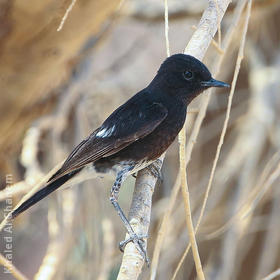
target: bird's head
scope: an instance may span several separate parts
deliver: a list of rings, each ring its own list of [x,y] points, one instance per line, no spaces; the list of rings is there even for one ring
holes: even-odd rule
[[[200,61],[194,57],[189,55],[181,54],[176,54],[167,58],[162,64],[153,82],[152,83],[156,86],[162,86],[168,88],[167,92],[175,97],[178,97],[184,100],[188,103],[194,98],[207,88],[214,87],[229,87],[229,85],[221,81],[216,80],[212,78],[211,74],[205,65]]]

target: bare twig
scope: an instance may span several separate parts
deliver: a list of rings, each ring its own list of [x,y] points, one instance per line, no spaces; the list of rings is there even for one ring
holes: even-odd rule
[[[207,188],[207,193],[209,193],[213,180],[217,164],[220,154],[226,132],[231,110],[232,101],[235,90],[236,83],[238,76],[242,59],[243,59],[244,52],[244,48],[246,37],[248,26],[251,10],[251,0],[249,0],[246,19],[241,40],[240,47],[237,59],[234,75],[230,92],[227,109],[226,116],[217,149],[215,157],[211,171],[210,177]],[[197,228],[199,226],[205,209],[206,204],[206,200],[203,204],[203,205],[199,219],[197,224]]]
[[[224,50],[222,49],[220,44],[213,38],[211,43],[215,48],[219,54],[223,54],[224,52]],[[193,25],[192,28],[195,30],[197,30],[197,27]]]
[[[129,220],[136,234],[143,236],[147,236],[150,222],[151,209],[152,203],[152,196],[154,189],[155,184],[157,179],[152,175],[148,169],[144,169],[139,172],[136,180],[132,203],[131,204],[129,216]],[[118,276],[117,280],[128,280],[137,279],[141,272],[144,260],[141,254],[137,249],[134,244],[131,242],[126,245],[123,257],[122,262]],[[163,156],[161,158],[154,163],[153,163],[156,169],[159,170],[161,169]],[[146,248],[147,245],[145,241],[144,247]],[[128,233],[125,238],[129,238]]]
[[[62,19],[58,28],[57,27],[57,32],[61,31],[67,18],[69,14],[73,8],[76,2],[76,0],[72,0],[71,4],[70,4],[65,13]]]
[[[168,20],[168,0],[165,0],[164,5],[165,3],[165,36],[167,56],[168,58],[170,55],[170,51],[169,40],[168,33],[169,29]]]
[[[239,21],[244,7],[247,0],[246,0],[239,2],[236,10],[236,14],[232,23],[231,27],[225,37],[226,38],[224,43],[223,50],[224,48],[224,53],[226,53],[228,48],[229,48],[234,29]],[[195,230],[195,234],[197,231],[203,216],[205,209],[208,196],[211,188],[212,182],[209,185],[209,181],[208,184],[205,194],[203,202],[202,207]],[[184,260],[187,255],[191,245],[189,244],[186,249],[175,271],[172,279],[176,279],[175,278]],[[202,113],[199,117],[201,116],[201,120],[200,118],[197,119],[202,121],[204,117],[205,113],[209,100],[206,95],[205,102],[205,106],[201,107],[203,108]],[[224,57],[223,53],[222,55],[219,59],[214,71],[215,75],[217,74],[224,58]],[[202,122],[198,122],[197,129],[197,130],[193,129],[198,133],[201,123]],[[195,134],[195,140],[198,134]],[[189,156],[190,158],[190,154],[189,152]],[[191,144],[191,142],[188,143]],[[192,140],[192,135],[191,138]],[[191,153],[191,148],[190,151]]]
[[[14,197],[14,196],[27,193],[32,187],[32,186],[28,184],[24,181],[20,181],[0,191],[0,201],[2,201],[8,198],[9,197]]]
[[[228,105],[227,109],[226,116],[223,127],[219,142],[217,148],[216,153],[211,171],[210,177],[207,188],[207,196],[212,185],[216,168],[220,154],[227,128],[228,122],[230,115],[231,106],[237,80],[240,68],[241,63],[243,59],[244,53],[244,48],[246,40],[246,36],[248,28],[249,21],[251,13],[251,8],[252,2],[249,0],[246,13],[246,17],[241,39],[240,46],[236,63],[232,84],[228,101]],[[221,274],[218,278],[224,279],[222,278],[229,274],[232,275],[231,270],[233,267],[233,261],[229,262],[230,268],[222,265]],[[197,225],[199,227],[204,213],[206,204],[206,200],[205,199],[203,205]],[[228,254],[227,257],[230,257],[230,255],[234,255],[234,250],[232,250],[231,254]],[[225,258],[222,260],[224,261],[227,259]]]
[[[200,260],[193,227],[192,223],[190,205],[189,192],[187,187],[186,178],[186,172],[185,168],[186,164],[185,153],[185,125],[179,135],[180,143],[180,171],[182,179],[182,190],[184,197],[188,230],[192,246],[194,258],[199,279],[204,279],[204,276]],[[219,9],[218,8],[222,9],[222,4],[225,4],[225,9],[229,3],[218,3],[221,5],[218,5],[217,0],[215,3],[216,8],[215,15],[213,15],[213,9],[206,10],[204,13],[197,31],[193,36],[185,50],[185,53],[190,53],[195,56],[201,59],[203,56],[207,48],[212,40],[208,39],[207,44],[202,44],[204,43],[200,36],[202,35],[207,37],[212,34],[205,28],[200,27],[209,27],[208,23],[206,23],[206,19],[213,18],[217,20],[218,25],[220,25]],[[210,8],[214,2],[209,1],[209,6]],[[213,36],[217,29],[213,29],[212,32],[214,32]]]
[[[262,279],[263,280],[271,280],[276,278],[276,277],[280,275],[280,268],[276,270],[267,276]]]
[[[217,22],[218,26],[218,46],[220,49],[221,45],[221,23],[220,25],[221,21],[219,17],[219,12],[217,0],[215,0],[215,3],[217,12],[217,16],[218,24]]]
[[[230,2],[226,0],[217,0],[217,4],[218,8],[216,7],[215,0],[209,0],[208,7],[204,12],[201,19],[196,31],[192,36],[190,40],[185,49],[184,53],[193,55],[199,59],[203,58],[216,32],[224,14]]]
[[[137,279],[141,272],[142,267],[143,263],[142,257],[140,261],[140,266],[138,262],[135,266],[134,258],[130,258],[128,254],[131,254],[130,250],[132,250],[132,253],[138,255],[138,259],[141,256],[132,242],[126,246],[124,253],[123,260],[118,277],[119,280],[126,279]],[[165,16],[164,14],[165,22],[165,35],[166,47],[167,57],[170,56],[170,51],[168,31],[169,28],[168,23],[168,0],[165,0],[164,4],[165,6]],[[142,178],[140,177],[142,173],[139,172],[137,179],[139,178],[139,181],[146,180],[150,186],[154,186],[156,182],[151,176],[151,182],[148,177],[150,175],[144,172],[143,173]],[[164,159],[164,155],[162,155],[158,164],[157,168],[159,173],[161,168],[163,159]],[[135,190],[133,198],[135,202],[139,199],[141,199],[141,197],[138,198],[137,195],[141,195],[141,192],[136,192]],[[149,191],[145,194],[144,192],[145,197],[149,195],[151,196],[146,198],[152,201],[152,197],[153,191]],[[148,234],[149,223],[144,226],[146,226],[145,230]],[[146,209],[149,218],[150,220],[150,213],[151,209]],[[135,185],[135,189],[142,187],[137,185],[137,180]],[[131,209],[133,209],[135,206],[132,201]],[[144,219],[146,217],[142,215],[142,218],[138,222]],[[142,222],[140,222],[139,227],[140,227]],[[127,278],[129,277],[135,277],[133,278]],[[129,245],[130,247],[126,249]]]
[[[184,52],[197,57],[198,59],[202,59],[208,47],[212,41],[212,39],[217,30],[218,17],[215,3],[213,1],[209,1],[209,5],[203,14],[197,29],[193,35],[186,48]],[[155,279],[159,256],[164,237],[171,212],[176,200],[176,197],[179,191],[180,185],[180,178],[178,175],[173,188],[168,207],[168,210],[165,215],[162,222],[156,242],[152,264],[151,271],[151,275],[150,280]],[[201,104],[200,110],[187,146],[186,149],[186,166],[190,159],[192,150],[199,132],[202,121],[203,121],[210,98],[210,94],[206,94]],[[220,20],[221,20],[230,2],[231,1],[218,1],[218,6],[220,10]],[[230,31],[232,32],[232,28]]]
[[[21,273],[12,263],[13,262],[8,261],[1,253],[0,255],[0,264],[4,266],[6,270],[11,272],[10,273],[18,280],[28,280],[28,278]]]
[[[182,130],[184,132],[179,134],[180,151],[180,169],[181,179],[182,191],[185,204],[186,218],[187,225],[189,237],[193,253],[193,257],[195,262],[198,279],[203,280],[205,279],[204,273],[202,267],[197,244],[195,237],[195,234],[192,221],[190,202],[190,197],[187,182],[186,167],[185,169],[186,164],[185,153],[185,145],[186,141],[185,136],[185,124]]]

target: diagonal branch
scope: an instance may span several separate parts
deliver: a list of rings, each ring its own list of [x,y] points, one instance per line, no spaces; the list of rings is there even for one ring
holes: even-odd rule
[[[208,48],[211,43],[214,36],[218,29],[221,20],[231,0],[209,0],[209,4],[207,8],[204,12],[197,29],[193,35],[186,48],[184,52],[196,57],[201,60],[204,56]],[[118,279],[137,279],[140,273],[141,269],[143,265],[143,260],[140,254],[131,242],[130,247],[125,249],[123,261],[128,258],[126,254],[131,254],[131,249],[133,252],[133,256],[138,255],[137,259],[139,262],[124,267],[122,263]],[[143,171],[144,172],[139,173],[138,179],[136,182],[135,189],[139,188],[138,182],[146,179],[148,182],[153,179],[152,177],[148,178],[149,177],[148,173]],[[157,263],[158,263],[159,252],[158,250],[156,257],[153,258],[151,279],[155,279]],[[168,32],[168,16],[167,1],[165,1],[165,34],[167,39]],[[125,277],[123,271],[128,275],[132,271],[136,269],[138,272],[138,274],[134,274],[133,273],[134,277],[128,278]],[[131,206],[131,210],[135,207],[134,202],[142,198],[136,198],[134,197]],[[137,219],[141,222],[141,221],[147,219],[147,216],[142,216],[142,219]],[[168,56],[169,46],[168,40],[166,41],[167,51]],[[156,182],[154,179],[154,184],[150,181],[149,185],[153,187]],[[145,229],[147,233],[148,231],[149,224],[147,224]],[[141,195],[141,192],[136,193],[135,191],[134,195]],[[181,145],[185,146],[185,141],[182,141]],[[185,130],[183,130],[180,135],[185,134]],[[135,227],[138,227],[144,226],[140,224]],[[130,218],[132,221],[134,217],[131,216]],[[198,258],[196,256],[196,261],[199,262]],[[181,158],[185,157],[181,153]],[[153,191],[148,194],[152,195]],[[202,266],[198,264],[197,267]],[[142,213],[146,215],[148,213]],[[204,279],[201,276],[200,279]],[[151,201],[151,197],[149,200]],[[204,273],[200,273],[200,275]]]

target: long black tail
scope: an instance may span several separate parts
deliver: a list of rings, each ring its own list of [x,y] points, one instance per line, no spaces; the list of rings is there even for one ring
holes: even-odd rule
[[[28,199],[24,202],[16,209],[10,214],[10,218],[13,219],[23,212],[48,195],[57,189],[75,175],[81,171],[81,169],[77,169],[79,170],[72,171],[71,173],[65,175],[46,185],[45,187],[34,194]]]

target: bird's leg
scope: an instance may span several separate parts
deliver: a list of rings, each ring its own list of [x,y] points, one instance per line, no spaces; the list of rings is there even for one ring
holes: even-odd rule
[[[111,190],[110,200],[121,219],[130,237],[129,239],[121,242],[120,245],[120,249],[122,252],[124,248],[127,243],[133,241],[136,247],[143,257],[148,264],[149,264],[149,260],[147,254],[147,253],[143,246],[143,238],[145,237],[139,236],[134,232],[134,231],[125,215],[120,206],[118,202],[118,199],[120,188],[124,180],[127,176],[129,172],[134,168],[132,166],[128,171],[127,169],[120,171],[117,175],[117,177],[113,186]]]
[[[146,167],[152,175],[153,176],[162,182],[163,180],[162,174],[160,170],[159,170],[157,166],[160,164],[161,167],[162,163],[161,159],[157,159],[157,160],[148,166]]]

